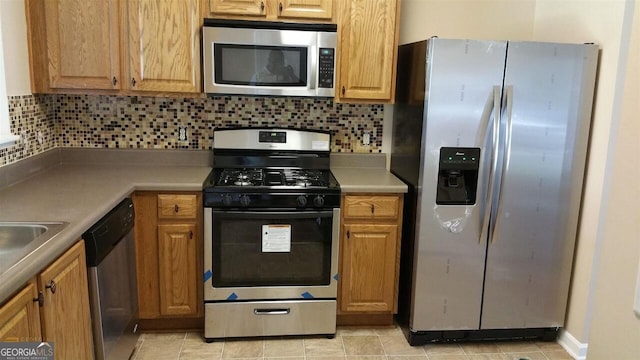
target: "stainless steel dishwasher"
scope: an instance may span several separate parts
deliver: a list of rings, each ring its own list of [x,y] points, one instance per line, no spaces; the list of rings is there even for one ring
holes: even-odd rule
[[[131,199],[125,199],[87,231],[83,235],[86,245],[86,252],[93,333],[96,360],[113,359],[129,359],[134,350],[138,340],[137,327],[137,296],[135,248],[133,232],[134,218],[134,209]]]

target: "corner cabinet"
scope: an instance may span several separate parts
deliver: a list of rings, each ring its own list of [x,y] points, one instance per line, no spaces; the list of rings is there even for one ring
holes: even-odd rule
[[[214,17],[246,19],[251,20],[293,20],[298,19],[331,21],[333,14],[334,0],[208,0],[209,6],[209,16]]]
[[[345,324],[389,324],[393,322],[393,314],[397,312],[401,225],[403,197],[399,194],[345,194],[342,199],[342,214],[340,264],[340,279],[338,323]]]
[[[345,0],[339,1],[338,18],[339,36],[338,34],[339,49],[338,76],[336,90],[336,100],[342,102],[366,102],[389,103],[394,102],[398,40],[400,7],[400,0]]]
[[[95,90],[112,90],[108,93],[134,94],[140,92],[158,92],[199,93],[201,89],[200,72],[200,29],[202,22],[201,0],[160,1],[150,0],[112,0],[98,1],[68,0],[26,0],[26,8],[32,89],[34,93],[59,92],[70,89]]]
[[[93,359],[94,354],[91,329],[91,324],[84,242],[80,240],[39,274],[36,280],[30,282],[4,305],[0,309],[0,341],[26,341],[35,342],[39,341],[54,342],[55,359]]]
[[[71,0],[46,0],[44,4],[43,13],[46,32],[46,43],[49,86],[53,88],[70,89],[120,89],[119,16],[119,0],[99,1]],[[35,6],[42,4],[37,1],[30,0],[26,3]]]
[[[203,316],[202,261],[202,200],[201,193],[175,193],[135,192],[133,198],[136,218],[135,229],[139,315],[143,328],[154,328],[153,324],[146,326],[144,320],[177,319],[181,321],[173,323],[178,327],[197,327]],[[171,322],[159,325],[164,328],[172,328]]]

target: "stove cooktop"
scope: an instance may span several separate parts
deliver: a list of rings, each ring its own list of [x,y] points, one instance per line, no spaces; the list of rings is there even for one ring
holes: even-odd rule
[[[340,187],[330,170],[289,168],[280,169],[274,168],[225,168],[213,170],[204,185],[204,206],[220,208],[248,207],[265,208],[314,208],[339,207],[340,201]]]

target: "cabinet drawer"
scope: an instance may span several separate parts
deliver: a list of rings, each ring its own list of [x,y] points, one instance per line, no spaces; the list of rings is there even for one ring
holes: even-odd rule
[[[398,217],[399,207],[399,197],[396,195],[373,195],[369,196],[359,195],[347,195],[344,199],[343,209],[345,218],[365,218],[378,219],[382,218],[387,219],[395,219]]]
[[[197,198],[195,194],[184,195],[168,194],[160,194],[158,197],[158,219],[192,219],[196,217],[198,205],[197,202]]]

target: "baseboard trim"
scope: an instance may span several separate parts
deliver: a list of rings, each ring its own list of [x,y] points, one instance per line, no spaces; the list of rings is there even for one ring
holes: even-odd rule
[[[586,360],[588,347],[588,343],[582,343],[577,340],[572,334],[565,330],[561,330],[560,334],[557,341],[574,359],[579,360]]]

